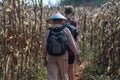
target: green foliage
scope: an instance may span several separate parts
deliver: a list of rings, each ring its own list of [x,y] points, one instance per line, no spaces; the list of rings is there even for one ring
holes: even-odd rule
[[[42,60],[39,65],[39,69],[38,72],[39,70],[38,76],[38,80],[44,80],[46,77],[46,71],[44,66],[43,65]]]
[[[84,73],[84,80],[104,80],[104,76],[100,75],[102,72],[101,70],[97,65],[93,64],[92,65],[90,64],[86,66]]]
[[[89,43],[87,41],[85,45],[83,46],[85,47],[80,46],[81,51],[80,55],[83,61],[84,58],[85,61],[89,61],[93,59],[94,55],[92,49],[91,51],[91,47]]]
[[[113,75],[104,74],[101,69],[101,68],[94,64],[91,64],[87,65],[84,71],[84,77],[83,75],[84,79],[82,80],[119,80],[120,79],[120,75],[119,74]]]

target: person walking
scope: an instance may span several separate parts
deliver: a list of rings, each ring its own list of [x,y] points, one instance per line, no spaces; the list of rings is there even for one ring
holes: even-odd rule
[[[78,46],[77,46],[75,41],[69,29],[63,26],[62,25],[62,24],[67,22],[68,21],[66,17],[65,17],[61,14],[58,12],[54,14],[45,22],[52,24],[52,26],[46,30],[42,43],[42,56],[45,67],[46,65],[47,73],[47,80],[67,80],[67,76],[68,60],[68,49],[67,47],[69,46],[75,54],[75,55],[79,55],[79,53]]]
[[[65,10],[64,9],[65,17],[68,19],[68,23],[67,24],[71,25],[67,27],[71,29],[72,26],[73,30],[70,30],[72,34],[73,33],[73,36],[77,44],[77,36],[78,36],[77,28],[76,27],[77,26],[77,22],[73,19],[73,17],[75,13],[74,13],[74,9],[73,6],[65,6]],[[72,50],[71,48],[68,48],[68,80],[74,80],[74,61],[75,61],[75,53]],[[81,61],[80,60],[78,61],[80,65],[81,64]],[[75,29],[76,31],[73,31]],[[79,56],[76,56],[79,57]],[[72,32],[73,31],[73,32]]]

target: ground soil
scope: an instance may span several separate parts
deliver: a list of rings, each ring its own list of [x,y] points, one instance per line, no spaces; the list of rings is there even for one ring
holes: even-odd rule
[[[86,62],[82,62],[82,64],[80,65],[75,64],[74,68],[75,66],[75,80],[83,80],[83,72],[85,68],[85,65],[88,63]]]

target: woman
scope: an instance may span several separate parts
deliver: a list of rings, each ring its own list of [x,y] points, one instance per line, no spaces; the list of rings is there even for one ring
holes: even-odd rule
[[[74,80],[74,64],[73,66],[75,58],[75,54],[70,47],[68,50],[68,80]],[[66,18],[68,19],[68,23],[66,24],[69,24],[75,27],[77,26],[77,22],[72,19],[74,15],[74,8],[71,6],[66,6],[65,9],[64,13],[65,13]],[[73,36],[76,42],[77,42],[77,36]],[[78,59],[79,64],[81,64],[81,61]],[[77,55],[77,57],[78,57],[78,56]]]
[[[68,65],[68,51],[65,52],[65,54],[58,56],[56,56],[50,55],[48,51],[47,50],[47,44],[48,44],[47,40],[50,33],[50,29],[47,29],[45,33],[45,35],[43,41],[42,50],[43,48],[43,53],[42,53],[44,64],[47,68],[47,80],[67,80],[67,75],[66,77]],[[47,21],[47,23],[51,23],[52,24],[52,28],[59,27],[61,27],[63,23],[66,23],[67,22],[67,18],[66,18],[61,14],[58,12],[56,13],[50,17]],[[71,31],[70,33],[69,29],[65,28],[63,30],[66,36],[68,45],[72,50],[75,54],[76,55],[80,54],[79,53],[79,51],[76,45],[74,38],[72,36]]]

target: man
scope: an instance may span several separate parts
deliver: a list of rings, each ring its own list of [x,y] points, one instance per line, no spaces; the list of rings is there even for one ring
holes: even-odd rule
[[[59,30],[62,26],[62,30],[61,31],[64,32],[65,36],[66,36],[66,40],[68,45],[72,50],[75,54],[76,55],[80,54],[79,53],[79,51],[75,41],[71,33],[68,28],[64,28],[62,25],[62,24],[67,22],[67,18],[66,18],[61,14],[58,12],[56,13],[50,17],[47,21],[47,23],[51,23],[52,25],[52,27],[46,30],[45,35],[43,40],[43,44],[42,46],[43,52],[42,54],[44,63],[47,68],[47,80],[67,80],[67,75],[66,77],[68,65],[68,52],[67,47],[65,51],[62,55],[56,55],[60,52],[57,53],[56,51],[60,51],[62,49],[56,48],[60,45],[59,44],[58,42],[62,41],[58,39],[56,39],[56,40],[52,38],[59,38],[56,36],[52,37],[54,36],[50,37],[52,33],[54,34],[59,32],[59,31],[53,32],[51,31],[55,29],[55,30]],[[52,40],[50,39],[54,40],[52,42],[52,43],[50,41],[48,40]],[[50,42],[52,46],[52,47],[47,44],[50,44]],[[54,56],[53,53],[55,52],[56,52]],[[56,42],[58,45],[55,45]],[[54,43],[54,47],[53,44],[52,45],[53,42]],[[51,51],[52,49],[52,53]]]

